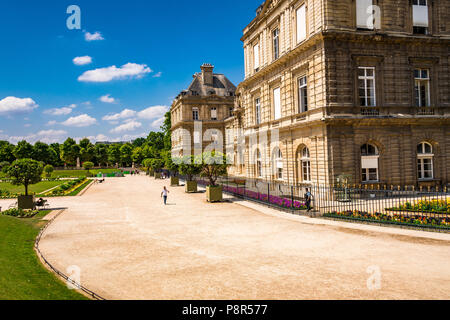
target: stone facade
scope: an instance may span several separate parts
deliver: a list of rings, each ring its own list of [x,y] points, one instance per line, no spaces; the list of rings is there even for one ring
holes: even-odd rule
[[[411,185],[447,185],[450,181],[450,59],[450,1],[428,1],[427,6],[429,26],[415,30],[414,12],[417,8],[408,0],[373,1],[377,21],[367,28],[358,26],[358,0],[342,0],[338,1],[316,0],[284,1],[266,1],[259,10],[257,17],[244,29],[245,79],[238,87],[235,117],[226,121],[226,128],[244,132],[246,147],[242,163],[237,163],[229,170],[232,174],[257,179],[277,181],[295,185],[313,183],[325,184],[334,183],[341,174],[349,175],[354,184]],[[250,136],[262,131],[270,132],[279,129],[279,140],[274,147],[271,142],[264,146],[265,157],[259,166]],[[360,68],[368,68],[374,72],[373,86],[374,94],[372,103],[361,103],[360,86],[366,80],[360,79]],[[428,71],[426,104],[419,107],[416,102],[416,91],[415,69]],[[280,88],[281,115],[276,116],[273,88]],[[301,77],[306,79],[307,110],[302,109]],[[274,154],[279,148],[282,155],[282,179],[277,173],[278,163]],[[423,155],[418,153],[418,147],[422,142],[432,146],[432,151]],[[364,145],[375,146],[376,154],[366,156],[361,153]],[[235,145],[234,153],[239,154],[236,141],[227,140],[228,146]],[[429,160],[419,164],[421,158],[431,159],[431,174]],[[305,22],[297,27],[297,21]],[[258,116],[257,103],[261,110]],[[303,154],[306,146],[309,152]]]
[[[294,185],[335,183],[339,176],[347,175],[353,184],[388,185],[441,186],[450,184],[450,1],[442,0],[412,1],[406,0],[326,0],[267,0],[257,11],[257,17],[245,28],[242,39],[245,58],[245,80],[237,87],[233,116],[224,119],[227,154],[235,163],[230,169],[230,175]],[[370,3],[374,14],[369,17],[365,16]]]

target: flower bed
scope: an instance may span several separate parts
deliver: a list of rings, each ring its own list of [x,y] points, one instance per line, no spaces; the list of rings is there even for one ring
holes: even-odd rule
[[[31,218],[35,216],[35,215],[40,212],[37,210],[25,210],[15,208],[11,209],[1,212],[2,215],[15,217],[18,218]]]
[[[385,210],[392,211],[399,211],[414,212],[429,213],[446,214],[450,214],[450,201],[444,200],[432,199],[434,200],[423,200],[411,202],[407,202],[397,207],[390,208]]]
[[[288,199],[283,197],[274,196],[252,191],[241,188],[227,186],[223,186],[223,191],[237,195],[245,196],[248,198],[253,199],[257,201],[267,202],[274,205],[287,209],[298,210],[307,210],[306,204],[304,202],[296,201],[292,201],[292,199]]]
[[[383,223],[393,224],[400,225],[417,226],[424,227],[445,228],[450,230],[450,218],[432,217],[425,217],[417,215],[415,216],[405,216],[397,214],[389,215],[391,214],[375,213],[370,213],[359,211],[344,211],[342,212],[331,212],[324,215],[324,217],[336,218],[353,220],[360,221],[365,221]]]
[[[70,195],[81,186],[90,182],[87,178],[79,178],[75,180],[71,180],[61,185],[57,188],[43,195],[44,196],[48,197],[49,196],[66,196]]]
[[[11,191],[6,190],[0,190],[0,199],[6,199],[15,198],[19,195],[17,194],[9,192]]]

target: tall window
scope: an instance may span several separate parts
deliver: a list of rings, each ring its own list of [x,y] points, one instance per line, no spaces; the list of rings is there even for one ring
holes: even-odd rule
[[[377,147],[370,144],[366,144],[361,147],[361,152],[362,174],[362,182],[379,182],[379,153]]]
[[[298,87],[299,93],[298,91],[299,105],[299,113],[302,113],[308,111],[308,98],[307,81],[307,77],[305,76],[298,79]]]
[[[371,30],[374,29],[374,21],[373,4],[373,0],[357,0],[356,3],[356,14],[357,28],[363,29],[367,29]]]
[[[415,99],[417,107],[428,107],[431,105],[430,92],[430,86],[429,69],[414,69],[415,87]]]
[[[193,114],[193,119],[194,121],[198,121],[199,119],[199,109],[197,108],[193,108],[192,112]]]
[[[253,48],[254,67],[254,70],[258,71],[260,66],[259,46],[259,44],[256,44]]]
[[[275,29],[273,32],[273,50],[274,60],[275,60],[279,58],[279,29]]]
[[[217,121],[217,109],[216,107],[212,107],[211,110],[211,120],[215,121],[216,119]]]
[[[261,154],[259,150],[257,150],[256,159],[256,174],[258,178],[262,178],[262,159]]]
[[[304,3],[302,6],[297,9],[296,15],[297,39],[297,43],[299,43],[305,40],[306,38],[306,33],[307,35],[306,29],[307,25],[306,24],[306,7]]]
[[[413,32],[417,34],[427,34],[428,32],[429,23],[428,10],[428,5],[427,0],[414,0],[412,1],[413,7]]]
[[[274,153],[274,158],[273,165],[275,169],[276,180],[277,179],[282,180],[283,178],[283,156],[281,150],[278,148],[277,148]]]
[[[280,119],[281,117],[281,93],[280,88],[277,88],[273,90],[274,111],[274,120]]]
[[[434,156],[433,149],[432,145],[426,142],[423,142],[418,145],[417,149],[418,163],[418,180],[429,180],[434,178],[433,161]]]
[[[375,67],[359,67],[358,70],[359,95],[360,102],[360,106],[369,107],[376,106],[375,77]]]
[[[306,147],[305,146],[301,152],[301,162],[302,178],[303,182],[310,182],[311,180],[311,168],[310,153],[308,148]]]
[[[255,101],[255,107],[256,125],[262,124],[261,123],[261,102],[260,98],[257,98]]]

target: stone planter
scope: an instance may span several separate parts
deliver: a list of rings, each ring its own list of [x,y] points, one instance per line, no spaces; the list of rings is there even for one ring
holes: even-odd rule
[[[211,187],[213,186],[208,186],[206,189],[207,201],[210,202],[221,202],[223,199],[223,195],[222,188],[221,186],[217,186]]]
[[[179,186],[179,178],[177,177],[172,177],[170,178],[171,184],[171,186]]]
[[[198,190],[197,185],[198,187],[197,181],[186,181],[186,191],[184,192],[189,193],[196,193]]]
[[[161,173],[156,173],[154,174],[155,180],[157,179],[161,179]]]
[[[35,198],[33,195],[30,195],[26,196],[19,196],[18,199],[18,207],[19,209],[28,210],[34,210],[35,208]]]

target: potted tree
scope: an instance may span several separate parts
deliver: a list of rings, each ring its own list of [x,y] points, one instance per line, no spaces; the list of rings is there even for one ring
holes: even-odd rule
[[[47,165],[44,167],[44,171],[46,175],[46,179],[47,177],[48,179],[52,177],[51,176],[54,170],[54,167],[51,165]]]
[[[94,163],[89,161],[83,163],[83,167],[86,171],[87,169],[87,177],[91,177],[92,176],[90,172],[90,168],[91,169],[94,167]]]
[[[143,160],[142,165],[145,168],[146,172],[147,177],[148,176],[152,176],[152,171],[151,173],[152,168],[151,167],[151,161],[153,160],[148,158]]]
[[[201,155],[201,159],[197,159],[196,163],[201,163],[201,176],[208,179],[208,185],[206,188],[207,202],[219,202],[223,200],[223,193],[222,186],[218,185],[217,181],[219,177],[227,174],[227,170],[228,166],[225,155],[219,152],[213,151],[211,152],[206,152]]]
[[[163,160],[159,159],[151,159],[150,166],[154,173],[155,180],[156,179],[161,179],[161,174],[160,170],[163,168],[164,164]]]
[[[171,182],[171,186],[179,186],[179,179],[178,175],[180,159],[176,158],[177,159],[172,159],[170,152],[165,155],[165,167],[170,171],[171,175],[170,182]]]
[[[18,196],[18,208],[26,210],[34,210],[35,206],[34,195],[28,195],[28,189],[29,185],[38,183],[42,180],[43,168],[42,163],[31,159],[21,159],[13,162],[13,164],[8,168],[7,175],[11,180],[12,185],[23,185],[25,188],[25,195]]]
[[[196,182],[194,176],[195,176],[201,173],[201,165],[195,163],[195,157],[193,156],[186,156],[184,157],[183,157],[182,161],[179,166],[179,170],[181,174],[186,176],[186,180],[185,191],[187,193],[196,193],[198,189],[197,180]]]

